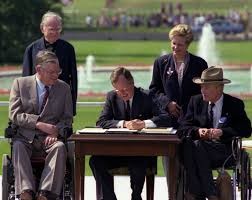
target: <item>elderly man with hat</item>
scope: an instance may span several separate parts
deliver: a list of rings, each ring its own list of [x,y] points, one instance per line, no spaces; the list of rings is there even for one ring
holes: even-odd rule
[[[186,199],[189,200],[200,199],[217,200],[219,199],[216,191],[216,187],[213,180],[212,168],[222,166],[226,160],[227,164],[233,162],[232,149],[232,139],[234,136],[247,137],[251,137],[251,123],[246,114],[243,101],[227,94],[223,93],[224,85],[230,83],[230,80],[223,78],[223,69],[215,67],[210,67],[202,72],[201,77],[193,78],[193,82],[201,86],[201,94],[191,97],[186,114],[178,131],[179,136],[183,139],[183,160],[186,172],[187,188]]]

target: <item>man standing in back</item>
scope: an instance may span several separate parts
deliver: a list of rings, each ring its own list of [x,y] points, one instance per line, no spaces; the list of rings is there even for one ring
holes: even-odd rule
[[[49,50],[55,53],[59,61],[59,65],[62,71],[63,72],[59,75],[59,79],[65,81],[70,87],[72,95],[73,109],[73,114],[76,115],[76,105],[78,89],[77,82],[78,84],[77,77],[77,72],[75,51],[73,46],[65,40],[60,39],[60,34],[62,30],[62,18],[56,13],[48,11],[44,14],[41,21],[40,27],[43,37],[31,43],[26,49],[24,54],[23,63],[23,67],[22,76],[28,76],[32,75],[36,73],[35,65],[35,58],[38,52],[45,49]]]

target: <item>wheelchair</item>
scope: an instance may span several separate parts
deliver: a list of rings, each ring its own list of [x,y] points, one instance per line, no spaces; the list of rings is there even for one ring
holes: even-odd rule
[[[15,185],[14,168],[12,162],[12,138],[17,132],[18,127],[13,124],[9,122],[8,126],[5,130],[5,137],[9,140],[11,148],[11,152],[9,156],[8,154],[3,154],[2,161],[2,200],[14,200],[16,199],[15,192]],[[73,168],[74,170],[73,161],[73,157],[70,156],[74,154],[70,153],[73,148],[71,143],[67,142],[67,138],[72,134],[72,129],[70,128],[65,128],[64,131],[64,143],[66,144],[67,154],[68,154],[67,159],[65,176],[61,194],[59,198],[56,199],[59,200],[74,200],[74,183]],[[40,179],[40,177],[44,167],[44,158],[42,157],[38,157],[32,156],[31,161],[33,168],[34,180],[35,178],[36,187],[38,187]]]
[[[241,198],[239,200],[251,200],[251,196],[252,184],[251,179],[250,158],[249,153],[243,148],[242,147],[242,139],[239,137],[234,137],[232,140],[232,155],[228,158],[226,160],[221,167],[214,168],[211,170],[224,170],[231,171],[232,175],[231,176],[232,187],[233,193],[233,199],[231,200],[235,200],[237,199],[236,195],[238,190],[240,192],[240,196]],[[177,199],[185,199],[186,187],[186,173],[182,165],[181,170],[180,177],[182,184],[182,188],[178,188],[177,195]],[[232,162],[228,162],[230,158],[234,158]]]

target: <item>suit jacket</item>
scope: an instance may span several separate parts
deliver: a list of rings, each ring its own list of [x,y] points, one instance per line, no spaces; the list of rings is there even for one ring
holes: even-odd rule
[[[251,133],[251,123],[246,114],[243,101],[237,98],[231,96],[227,94],[224,94],[223,99],[223,104],[221,118],[220,117],[218,128],[222,129],[223,133],[224,134],[220,137],[220,141],[224,143],[229,143],[232,139],[232,137],[237,136],[246,137],[250,137]],[[178,135],[181,137],[185,137],[189,136],[195,139],[199,139],[198,134],[198,128],[206,128],[208,125],[208,102],[204,101],[201,95],[197,95],[192,97],[189,103],[187,112],[184,120],[182,120],[182,124],[178,130]]]
[[[74,47],[69,43],[61,39],[58,39],[55,43],[55,48],[54,52],[55,52],[58,58],[60,67],[62,69],[62,73],[60,74],[59,79],[64,81],[68,84],[70,85],[72,95],[73,109],[74,116],[76,113],[76,105],[78,89],[76,59]],[[41,50],[42,50],[46,49],[44,39],[43,37],[39,39],[30,44],[26,49],[24,54],[23,63],[23,70],[22,74],[23,76],[27,76],[32,75],[36,73],[35,66],[35,58],[37,53]]]
[[[175,69],[175,65],[172,54],[169,54],[162,56],[155,60],[153,68],[153,72],[152,79],[151,83],[149,87],[151,93],[160,103],[163,109],[166,109],[167,104],[172,101],[178,102],[178,105],[182,106],[183,113],[185,113],[191,96],[198,94],[200,94],[200,86],[192,82],[193,77],[200,77],[203,70],[205,70],[208,66],[205,60],[189,53],[189,62],[184,71],[182,85],[180,91],[178,80],[178,75]]]
[[[73,114],[72,111],[72,106],[68,106],[72,104],[71,94],[69,86],[63,81],[59,80],[52,86],[50,90],[48,99],[43,111],[39,115],[39,104],[36,85],[37,85],[35,75],[31,76],[18,78],[14,80],[11,90],[10,94],[9,115],[10,120],[15,124],[19,126],[18,130],[21,135],[25,137],[28,141],[32,142],[34,138],[35,134],[44,134],[36,129],[36,123],[39,121],[56,125],[59,129],[59,133],[63,135],[63,128],[67,127],[71,127]]]
[[[161,110],[157,104],[153,101],[151,97],[147,92],[140,88],[134,87],[134,95],[131,108],[131,114],[130,112],[131,119],[136,119],[145,120],[149,119],[153,121],[158,127],[166,127],[171,126],[171,122],[170,118],[167,113]],[[126,117],[126,107],[124,101],[117,95],[115,91],[110,91],[107,95],[106,101],[100,116],[97,122],[97,126],[104,128],[111,128],[115,127],[120,120],[124,120]]]

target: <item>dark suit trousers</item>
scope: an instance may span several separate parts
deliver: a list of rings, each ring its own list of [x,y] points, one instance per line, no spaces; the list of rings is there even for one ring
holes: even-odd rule
[[[101,193],[97,200],[117,200],[114,192],[113,183],[113,176],[109,172],[110,168],[111,169],[122,167],[128,167],[130,172],[130,177],[132,192],[132,200],[142,200],[141,195],[145,179],[146,171],[147,166],[150,161],[150,157],[134,157],[102,156],[91,156],[89,163],[96,181],[96,183],[101,190]]]
[[[207,197],[212,195],[216,195],[216,188],[213,180],[212,169],[217,167],[221,167],[232,151],[230,145],[226,145],[219,142],[215,142],[206,140],[196,140],[194,141],[188,138],[186,138],[183,143],[183,155],[184,165],[186,170],[187,180],[187,185],[189,192],[198,196],[202,196]],[[228,160],[228,164],[233,162],[233,156]]]

